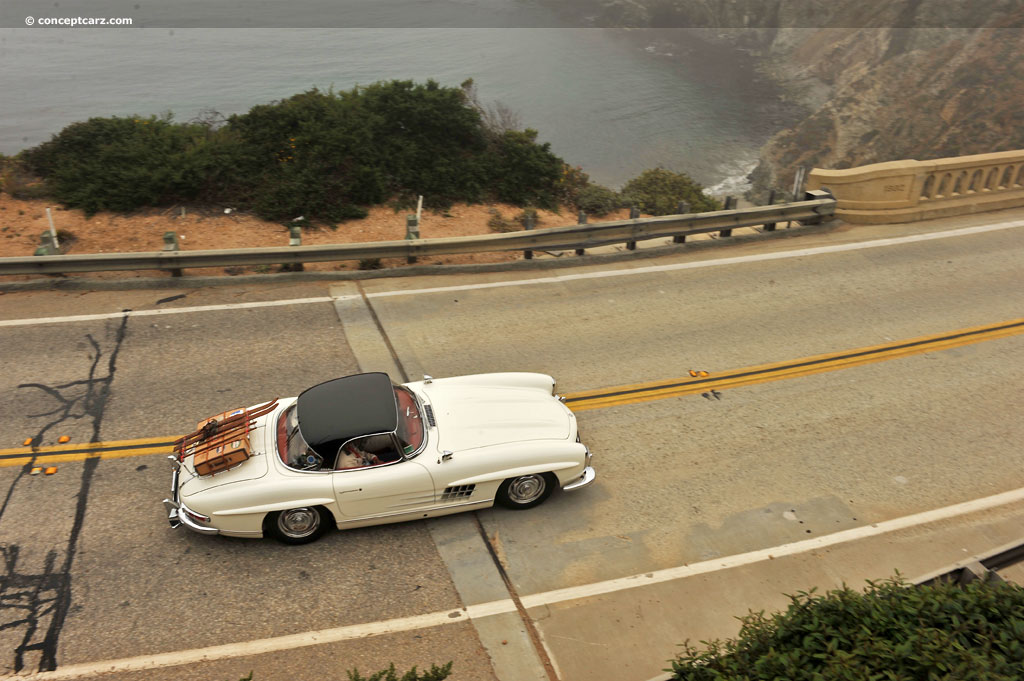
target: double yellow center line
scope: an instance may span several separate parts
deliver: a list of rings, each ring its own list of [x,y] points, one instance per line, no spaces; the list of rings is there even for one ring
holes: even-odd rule
[[[625,405],[746,386],[809,375],[937,351],[1024,333],[1024,317],[1003,322],[873,346],[772,364],[749,367],[698,378],[688,377],[564,394],[566,404],[574,411],[579,411]],[[40,466],[63,462],[77,461],[92,457],[113,458],[171,453],[175,436],[113,442],[0,450],[0,467],[21,466],[30,463]]]
[[[699,378],[687,377],[565,394],[567,404],[574,411],[578,411],[624,405],[733,388],[798,377],[947,349],[988,340],[1024,333],[1024,318],[923,337],[777,363],[744,368]]]

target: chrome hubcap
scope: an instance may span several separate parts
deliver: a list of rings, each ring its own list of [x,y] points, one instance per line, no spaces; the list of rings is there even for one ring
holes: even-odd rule
[[[318,528],[320,523],[320,515],[315,508],[305,507],[282,512],[278,518],[278,526],[283,533],[292,538],[304,538],[315,532]]]
[[[509,486],[508,491],[508,497],[514,502],[523,504],[531,502],[537,499],[544,493],[546,486],[545,478],[541,475],[528,475],[514,479]]]

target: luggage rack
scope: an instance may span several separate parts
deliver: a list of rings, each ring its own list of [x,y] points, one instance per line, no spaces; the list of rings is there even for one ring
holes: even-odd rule
[[[249,434],[257,419],[271,412],[279,404],[276,400],[248,409],[243,409],[223,413],[198,423],[195,431],[176,440],[173,445],[174,457],[180,464],[186,457],[194,455],[193,467],[199,476],[212,475],[233,468],[251,457]]]

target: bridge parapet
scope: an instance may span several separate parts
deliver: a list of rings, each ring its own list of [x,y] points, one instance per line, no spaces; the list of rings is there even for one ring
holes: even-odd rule
[[[1024,206],[1024,149],[925,161],[908,160],[888,162],[841,170],[812,169],[807,182],[808,189],[827,189],[836,197],[836,217],[854,223],[874,223],[905,222]]]

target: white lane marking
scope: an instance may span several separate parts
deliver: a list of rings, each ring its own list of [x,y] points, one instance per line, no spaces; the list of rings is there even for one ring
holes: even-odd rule
[[[882,247],[991,232],[1024,226],[1024,220],[969,227],[947,231],[881,239],[872,241],[833,245],[779,252],[739,256],[718,259],[624,269],[559,275],[525,280],[513,280],[454,286],[374,292],[367,292],[367,298],[375,298],[461,291],[529,285],[556,283],[572,281],[705,268],[753,262],[776,260]]]
[[[494,601],[472,605],[466,607],[467,614],[470,619],[477,619],[489,616],[512,612],[516,612],[517,608],[514,602],[510,599],[502,599],[504,600]]]
[[[46,680],[73,679],[94,675],[145,670],[275,652],[342,641],[427,628],[468,620],[465,610],[452,610],[409,617],[307,632],[284,636],[213,646],[202,648],[121,659],[63,666],[54,671],[27,674],[5,675],[0,678],[21,681],[32,679]]]
[[[47,681],[61,679],[75,679],[96,674],[143,670],[246,656],[440,626],[515,611],[517,607],[509,598],[470,606],[409,617],[340,627],[258,640],[122,659],[63,666],[52,672],[0,676],[0,679]],[[810,551],[995,508],[1024,500],[1024,487],[995,495],[797,542],[673,568],[585,585],[540,593],[520,598],[523,606],[528,608],[591,597],[679,579]]]
[[[134,310],[111,313],[7,320],[0,320],[0,327],[20,326],[88,321],[112,319],[119,319],[125,316],[132,317],[156,316],[197,312],[246,309],[334,302],[337,298],[326,296],[318,297],[212,305],[144,310]]]
[[[751,262],[775,260],[882,247],[1004,230],[1024,226],[1024,220],[1020,220],[931,233],[787,251],[637,268],[559,275],[529,279],[515,279],[504,281],[453,286],[368,292],[366,298],[378,298],[556,283],[571,281],[714,267]],[[219,311],[342,301],[359,298],[358,294],[269,301],[185,307],[85,315],[5,320],[0,320],[0,327],[8,327],[88,321],[120,318],[126,314],[130,317],[177,314],[210,311]]]
[[[527,608],[584,598],[675,580],[811,551],[839,544],[872,537],[920,525],[927,524],[1018,502],[1024,500],[1024,487],[1011,491],[894,519],[787,544],[706,561],[574,587],[554,590],[522,597],[520,602]]]

